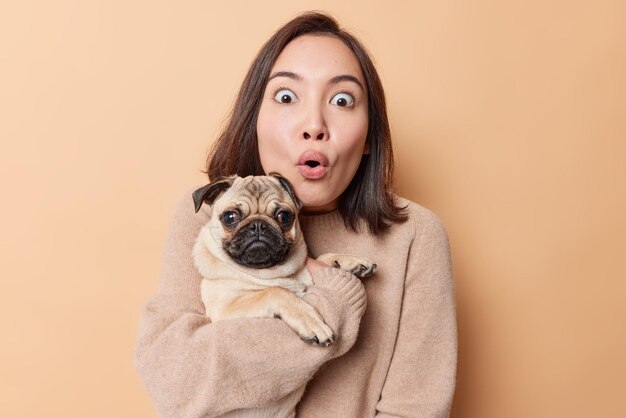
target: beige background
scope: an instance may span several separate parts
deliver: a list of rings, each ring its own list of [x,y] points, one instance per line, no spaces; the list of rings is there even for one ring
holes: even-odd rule
[[[460,341],[458,385],[452,414],[455,418],[626,417],[625,243],[626,227],[626,7],[623,1],[437,1],[401,2],[257,1],[5,1],[0,7],[0,185],[2,191],[0,297],[0,416],[14,417],[151,417],[153,409],[131,365],[139,309],[157,285],[163,240],[174,203],[185,189],[203,182],[202,169],[206,152],[227,112],[253,54],[275,29],[300,11],[315,8],[331,11],[371,49],[386,87],[397,155],[398,192],[434,210],[443,220],[450,234],[456,279]]]

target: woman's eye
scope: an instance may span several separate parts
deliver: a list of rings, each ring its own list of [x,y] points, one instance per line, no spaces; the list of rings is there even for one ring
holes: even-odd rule
[[[291,91],[287,89],[279,89],[281,90],[277,91],[273,99],[279,103],[291,103],[296,101],[297,99],[296,95]]]
[[[284,225],[286,225],[290,224],[293,218],[293,216],[290,212],[286,211],[280,211],[276,216],[276,220],[280,223]]]
[[[239,214],[235,211],[228,211],[223,213],[222,218],[222,223],[227,226],[231,226],[239,222],[240,218]]]
[[[331,99],[330,103],[337,106],[342,107],[350,107],[354,104],[354,100],[353,96],[348,93],[339,93],[335,95]]]

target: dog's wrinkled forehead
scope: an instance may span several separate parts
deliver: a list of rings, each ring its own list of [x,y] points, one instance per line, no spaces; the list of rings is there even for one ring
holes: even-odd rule
[[[286,208],[287,207],[294,211],[296,210],[294,203],[288,194],[281,186],[275,178],[267,176],[250,176],[242,178],[236,178],[232,186],[221,195],[214,204],[217,213],[221,213],[225,210],[237,208],[245,216],[258,213],[273,214],[278,207]]]

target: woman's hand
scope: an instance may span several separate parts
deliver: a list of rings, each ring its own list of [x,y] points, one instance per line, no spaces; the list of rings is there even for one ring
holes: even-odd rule
[[[315,275],[318,271],[322,269],[330,266],[324,263],[310,257],[307,257],[306,264],[307,269],[308,269],[311,276],[315,276]]]

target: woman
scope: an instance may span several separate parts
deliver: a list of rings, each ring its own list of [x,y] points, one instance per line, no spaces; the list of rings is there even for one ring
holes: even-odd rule
[[[199,231],[209,218],[206,207],[195,215],[190,191],[184,194],[173,218],[165,249],[160,292],[149,301],[143,314],[136,353],[136,365],[161,417],[193,417],[216,416],[239,408],[268,405],[309,381],[297,412],[300,417],[348,417],[391,416],[445,417],[449,414],[455,383],[456,359],[456,328],[454,298],[447,236],[439,220],[427,209],[392,194],[392,151],[383,90],[374,66],[360,42],[339,28],[333,18],[317,13],[303,14],[280,28],[262,48],[246,76],[229,121],[207,162],[209,178],[236,173],[243,176],[277,171],[290,180],[304,205],[300,221],[312,256],[327,252],[345,253],[371,258],[379,265],[376,274],[362,282],[350,274],[310,259],[306,262],[315,282],[304,299],[317,310],[339,338],[327,348],[305,344],[279,319],[240,319],[210,323],[205,318],[199,288],[201,279],[192,262],[191,249]]]

